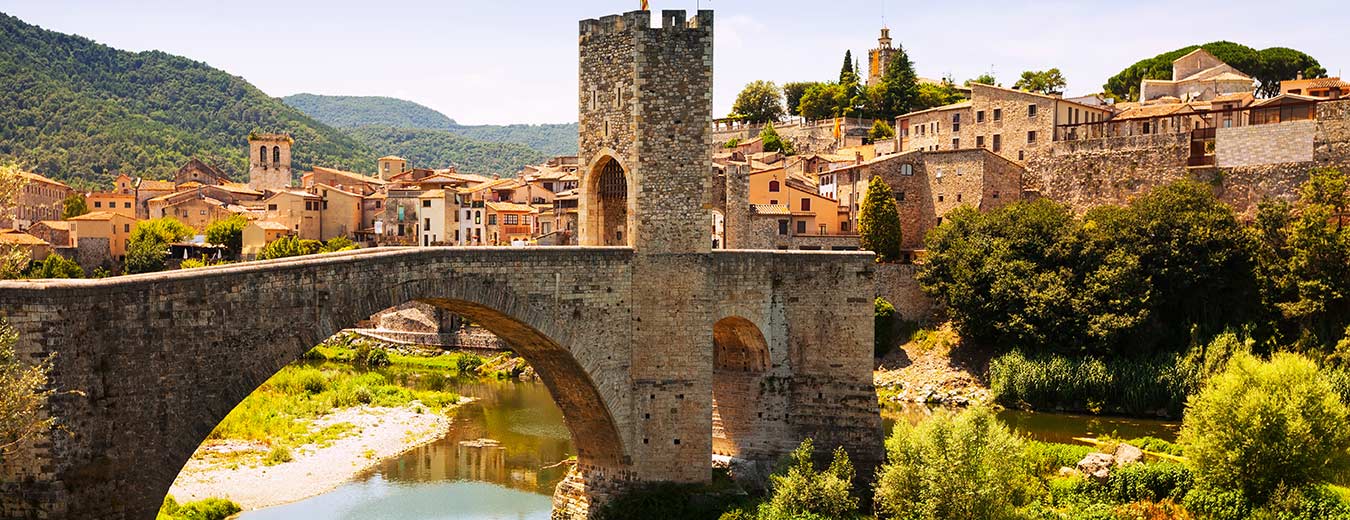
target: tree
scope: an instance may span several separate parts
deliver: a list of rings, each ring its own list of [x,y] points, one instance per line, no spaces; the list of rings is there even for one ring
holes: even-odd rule
[[[85,272],[79,264],[58,254],[52,253],[43,260],[31,263],[24,276],[33,279],[56,279],[85,278]]]
[[[737,118],[750,123],[768,123],[780,121],[784,115],[782,92],[773,82],[761,81],[755,81],[748,84],[738,95],[732,108],[731,117]]]
[[[1297,50],[1282,48],[1271,48],[1259,51],[1247,46],[1225,41],[1217,41],[1199,45],[1192,45],[1136,62],[1108,80],[1103,89],[1109,95],[1120,101],[1138,101],[1140,84],[1143,79],[1172,79],[1172,62],[1176,59],[1202,48],[1236,69],[1254,77],[1261,84],[1257,94],[1266,97],[1278,94],[1281,80],[1295,78],[1300,71],[1308,78],[1325,77],[1326,72],[1314,58]]]
[[[913,103],[913,110],[924,110],[960,102],[964,97],[949,80],[945,80],[939,83],[924,83],[919,85],[918,94]]]
[[[822,471],[817,470],[812,459],[814,450],[813,441],[807,438],[789,455],[790,465],[782,471],[770,477],[770,497],[759,508],[758,517],[762,519],[783,519],[812,518],[845,519],[855,517],[858,509],[858,499],[851,494],[852,482],[855,476],[854,469],[846,452],[841,447],[834,450],[831,464]]]
[[[846,50],[846,54],[844,58],[844,62],[840,72],[839,83],[842,84],[848,84],[851,80],[856,81],[857,76],[857,72],[854,67],[854,62],[851,54],[851,50]]]
[[[85,197],[77,192],[69,194],[63,201],[63,206],[62,219],[66,220],[89,213]]]
[[[1049,95],[1062,94],[1066,86],[1066,82],[1058,68],[1054,68],[1044,71],[1025,71],[1012,88],[1021,90]]]
[[[846,89],[841,85],[834,83],[819,83],[807,88],[799,103],[799,112],[802,117],[815,120],[826,119],[840,116],[839,106],[846,97]]]
[[[1311,205],[1326,205],[1336,215],[1337,227],[1341,229],[1344,214],[1347,209],[1347,201],[1350,201],[1350,185],[1347,181],[1346,175],[1336,168],[1315,168],[1310,171],[1310,177],[1301,188],[1301,203]]]
[[[876,119],[872,127],[869,131],[869,137],[873,142],[894,138],[895,136],[895,130],[887,123],[885,119]]]
[[[328,253],[346,251],[358,249],[358,245],[350,239],[344,236],[339,236],[330,239],[321,247],[319,253]]]
[[[900,256],[902,233],[898,212],[891,189],[880,176],[874,176],[869,183],[859,216],[859,224],[860,244],[862,248],[877,253],[877,262],[888,262],[898,260]]]
[[[782,88],[786,103],[786,110],[789,115],[796,116],[802,115],[799,110],[802,97],[810,87],[820,84],[818,82],[790,82],[784,84]]]
[[[205,230],[207,242],[227,247],[232,258],[237,258],[242,248],[242,234],[249,221],[241,215],[236,214],[211,223]]]
[[[35,435],[50,428],[55,422],[55,416],[45,416],[42,411],[53,392],[48,386],[48,376],[51,370],[53,353],[30,366],[21,360],[14,350],[18,340],[18,333],[4,321],[0,321],[0,460],[13,447]]]
[[[786,140],[781,137],[771,123],[765,125],[758,136],[762,140],[765,151],[774,152],[780,152],[786,155],[794,155],[794,150],[791,141]]]
[[[19,196],[27,185],[28,179],[17,165],[10,163],[0,163],[0,220],[13,217],[13,210],[16,206]],[[0,279],[11,279],[19,277],[21,272],[27,267],[30,259],[29,253],[17,245],[0,245]]]
[[[993,86],[998,86],[996,77],[991,73],[984,73],[975,78],[969,79],[964,82],[965,87],[969,87],[973,84],[981,84]]]
[[[1260,82],[1257,92],[1258,96],[1269,98],[1279,95],[1281,91],[1280,86],[1283,80],[1297,78],[1300,74],[1305,78],[1319,78],[1326,77],[1327,72],[1316,59],[1302,52],[1293,49],[1281,47],[1274,47],[1259,51],[1260,59],[1260,67],[1252,74]]]
[[[882,119],[892,120],[898,116],[914,110],[919,96],[919,82],[913,64],[902,46],[897,46],[882,76],[881,97],[880,109],[877,116]]]
[[[897,310],[889,301],[879,296],[874,299],[874,356],[879,357],[883,356],[895,347],[896,339],[895,335],[897,322]]]
[[[881,468],[876,486],[876,501],[879,517],[922,520],[1014,518],[1020,492],[1032,479],[1022,458],[1023,443],[1001,423],[988,407],[975,407],[959,413],[941,411],[914,427],[907,421],[898,421],[892,434],[886,441],[887,462]]]
[[[275,240],[267,244],[258,254],[258,260],[266,260],[316,254],[322,249],[323,244],[316,240],[301,239],[293,235],[288,235]]]
[[[132,232],[124,261],[126,273],[140,273],[163,271],[169,244],[180,241],[192,236],[196,231],[171,216],[138,222]]]
[[[1197,488],[1237,491],[1255,504],[1262,505],[1281,488],[1294,489],[1331,480],[1350,468],[1350,422],[1347,418],[1347,409],[1315,363],[1296,354],[1278,353],[1266,363],[1246,353],[1235,356],[1224,372],[1210,379],[1202,391],[1188,401],[1180,437],[1190,467],[1198,482]]]

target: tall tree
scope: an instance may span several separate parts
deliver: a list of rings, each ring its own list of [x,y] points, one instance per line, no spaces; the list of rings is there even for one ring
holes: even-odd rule
[[[16,206],[19,196],[27,185],[28,179],[16,164],[0,163],[0,221],[12,217],[13,210]],[[30,258],[28,252],[16,245],[0,245],[0,279],[11,279],[19,277],[21,273],[28,265]]]
[[[786,155],[792,155],[795,153],[791,142],[782,138],[776,131],[772,123],[768,123],[760,132],[759,137],[762,141],[764,150],[768,152],[780,152]]]
[[[854,62],[851,54],[851,50],[846,50],[846,54],[844,58],[844,62],[840,72],[839,83],[843,84],[847,83],[849,76],[856,77],[857,73],[854,67]]]
[[[767,123],[779,121],[783,118],[784,112],[782,91],[772,82],[757,80],[746,85],[737,97],[733,105],[731,116],[752,123]]]
[[[860,244],[863,249],[875,252],[879,262],[896,261],[900,256],[902,232],[895,200],[890,187],[880,176],[874,176],[870,182],[859,215],[859,224]]]
[[[898,116],[912,111],[919,96],[918,78],[911,60],[902,46],[897,46],[883,74],[882,81],[881,105],[877,116],[884,119],[891,120]]]
[[[226,218],[215,221],[206,227],[205,232],[207,241],[212,244],[223,245],[227,247],[232,257],[237,258],[242,248],[242,234],[248,223],[244,216],[236,214]]]
[[[809,88],[820,83],[818,82],[790,82],[784,84],[782,88],[787,107],[787,114],[794,116],[801,116],[800,107],[801,99]]]
[[[808,119],[825,119],[839,116],[840,100],[846,99],[846,89],[841,85],[834,83],[819,83],[807,88],[800,101],[799,108],[800,115]]]
[[[1014,84],[1013,88],[1026,91],[1050,95],[1063,93],[1066,83],[1059,69],[1053,68],[1043,71],[1025,71],[1019,80]]]

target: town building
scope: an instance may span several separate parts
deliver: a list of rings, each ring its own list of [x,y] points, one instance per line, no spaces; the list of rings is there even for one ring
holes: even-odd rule
[[[1313,78],[1304,79],[1301,73],[1297,79],[1281,81],[1281,94],[1291,94],[1323,99],[1335,100],[1350,94],[1350,83],[1344,82],[1339,77]]]
[[[114,191],[110,192],[92,192],[85,197],[87,208],[92,211],[107,211],[122,214],[132,218],[137,218],[136,197],[135,193],[122,193]]]
[[[65,184],[40,175],[28,172],[19,172],[24,179],[25,184],[19,193],[15,206],[7,211],[0,211],[0,228],[12,228],[25,231],[33,223],[44,220],[61,220],[64,207],[64,200],[75,191]]]
[[[75,247],[71,237],[72,222],[63,220],[44,220],[33,224],[28,228],[27,233],[43,240],[49,244],[54,248],[62,248]]]
[[[301,188],[310,190],[321,184],[341,189],[349,192],[367,196],[383,190],[389,182],[379,178],[341,170],[316,166],[311,171],[304,174],[301,180]]]
[[[321,200],[320,208],[319,233],[320,240],[326,241],[338,237],[353,238],[362,228],[363,203],[365,196],[324,184],[318,184],[311,190],[320,196]]]
[[[377,164],[378,175],[379,179],[387,181],[394,177],[408,170],[408,161],[403,158],[395,156],[386,156],[378,159]]]
[[[266,245],[279,238],[293,234],[292,230],[282,223],[266,221],[250,221],[245,227],[242,233],[242,240],[241,255],[244,260],[254,260]]]
[[[458,241],[456,236],[459,232],[454,221],[456,214],[453,207],[454,195],[441,189],[423,191],[419,198],[418,216],[421,220],[420,237],[420,245],[424,246],[443,245],[455,245]]]
[[[532,239],[536,231],[534,225],[534,216],[537,211],[535,207],[527,204],[521,204],[510,202],[487,202],[485,205],[487,221],[485,231],[488,237],[487,245],[510,245],[526,242]]]
[[[77,262],[89,271],[91,265],[117,264],[121,262],[125,256],[132,232],[136,224],[135,219],[121,214],[103,211],[90,213],[68,219],[71,224],[70,237],[79,251]]]
[[[1204,49],[1197,49],[1173,61],[1172,79],[1168,80],[1150,79],[1142,79],[1139,93],[1139,101],[1145,102],[1168,98],[1172,98],[1183,102],[1200,101],[1208,101],[1225,94],[1253,92],[1256,82],[1251,76],[1225,63]],[[1065,120],[1063,123],[1073,124]]]
[[[248,177],[248,187],[258,191],[274,191],[283,190],[292,186],[291,150],[294,140],[287,134],[249,134],[247,154],[250,161]]]
[[[301,239],[319,240],[321,231],[321,213],[323,200],[319,195],[305,191],[291,189],[279,191],[263,201],[263,213],[260,220],[278,223],[285,226]]]
[[[29,262],[45,260],[52,252],[52,245],[46,241],[31,234],[12,229],[0,229],[0,245],[7,249],[16,248],[23,252]]]

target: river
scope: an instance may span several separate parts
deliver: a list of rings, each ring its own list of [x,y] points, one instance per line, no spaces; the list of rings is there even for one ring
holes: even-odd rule
[[[446,388],[477,399],[459,409],[446,437],[386,461],[333,491],[295,503],[240,514],[241,520],[305,519],[366,520],[548,520],[551,507],[551,493],[568,468],[558,463],[575,454],[563,418],[545,387],[538,382],[486,381],[452,383]],[[1073,443],[1073,437],[1112,435],[1119,438],[1150,436],[1173,440],[1179,424],[1153,420],[1062,414],[1050,414],[1005,410],[998,417],[1026,437],[1047,441]],[[917,423],[934,411],[921,405],[889,405],[882,412],[888,431],[899,419]],[[500,444],[474,443],[480,439],[493,439]]]

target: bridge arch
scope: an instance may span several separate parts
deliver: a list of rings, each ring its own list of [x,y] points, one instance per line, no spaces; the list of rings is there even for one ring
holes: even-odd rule
[[[763,439],[766,433],[763,425],[769,422],[765,416],[766,403],[761,399],[762,387],[766,375],[772,366],[768,344],[760,327],[748,319],[740,316],[728,316],[714,323],[713,328],[713,449],[714,455],[742,458],[752,458],[766,451]]]

